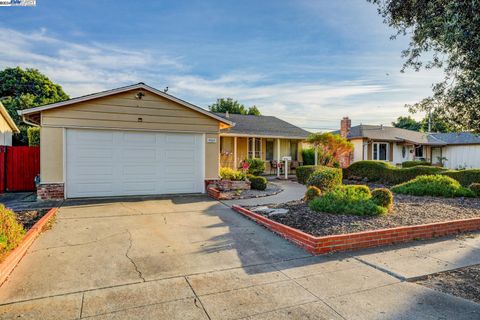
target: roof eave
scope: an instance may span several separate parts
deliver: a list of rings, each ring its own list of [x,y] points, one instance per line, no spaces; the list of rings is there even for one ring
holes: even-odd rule
[[[19,133],[20,131],[19,129],[11,117],[6,109],[0,101],[0,112],[14,133]]]

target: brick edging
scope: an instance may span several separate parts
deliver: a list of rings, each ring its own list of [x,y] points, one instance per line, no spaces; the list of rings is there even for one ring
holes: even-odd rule
[[[353,233],[316,237],[296,229],[271,220],[261,215],[237,205],[233,205],[232,209],[246,216],[270,230],[295,243],[303,248],[307,251],[313,254],[319,254],[380,246],[411,241],[414,240],[427,239],[470,231],[480,230],[480,218],[475,218],[433,223],[427,224],[383,229]]]
[[[13,250],[12,250],[0,265],[0,286],[4,283],[7,278],[19,262],[23,257],[28,249],[33,243],[37,237],[43,230],[45,226],[57,212],[58,208],[52,208],[29,229],[23,238],[21,243]]]

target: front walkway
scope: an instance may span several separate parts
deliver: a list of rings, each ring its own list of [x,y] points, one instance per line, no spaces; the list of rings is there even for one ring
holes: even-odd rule
[[[474,319],[480,317],[480,305],[404,281],[408,278],[480,262],[480,236],[415,243],[411,245],[316,257],[310,256],[302,250],[234,212],[221,203],[202,197],[180,197],[169,199],[114,202],[82,203],[65,202],[52,229],[40,236],[0,290],[0,319],[75,319],[82,318],[105,319],[395,319]]]

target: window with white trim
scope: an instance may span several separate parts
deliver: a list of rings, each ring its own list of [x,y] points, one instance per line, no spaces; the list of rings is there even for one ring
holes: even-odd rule
[[[261,142],[261,138],[248,138],[248,157],[251,158],[261,158],[261,149],[262,145]]]
[[[372,152],[372,158],[373,160],[384,161],[388,161],[389,148],[389,144],[387,143],[373,143]]]

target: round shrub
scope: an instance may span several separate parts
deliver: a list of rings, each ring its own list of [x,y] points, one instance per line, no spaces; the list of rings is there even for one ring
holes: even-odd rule
[[[244,162],[248,163],[249,166],[248,171],[249,174],[252,174],[256,176],[263,174],[265,170],[265,163],[263,160],[256,158],[253,158],[249,159],[245,159]]]
[[[306,201],[310,201],[316,198],[321,196],[321,190],[318,188],[314,186],[309,186],[305,194],[304,200]]]
[[[308,165],[304,165],[306,166],[300,166],[295,169],[295,171],[298,183],[305,184],[306,184],[311,174],[317,170],[321,166]]]
[[[371,193],[369,187],[365,185],[345,185],[341,187],[347,192],[351,192],[358,194],[363,194],[366,196],[371,196]]]
[[[392,193],[389,189],[385,188],[376,188],[371,192],[372,200],[374,203],[382,207],[386,208],[390,211],[392,209],[393,205],[393,195]]]
[[[240,181],[244,181],[246,178],[245,174],[243,172],[239,171],[227,167],[223,167],[221,168],[220,169],[220,176],[222,180]]]
[[[428,175],[424,176],[420,176],[412,180],[395,186],[391,188],[391,191],[395,193],[406,194],[417,196],[429,196],[452,197],[473,197],[474,195],[472,190],[462,187],[460,183],[452,178],[442,175]]]
[[[258,190],[265,190],[267,186],[267,179],[264,177],[263,177],[248,175],[248,178],[251,183],[251,189]]]
[[[25,231],[22,225],[17,222],[15,215],[10,209],[6,209],[4,205],[0,204],[0,263],[8,252],[14,249],[20,243],[23,238]]]
[[[480,183],[472,183],[471,185],[470,183],[469,189],[478,197],[480,197]]]
[[[342,170],[337,168],[321,167],[311,174],[307,182],[307,186],[315,186],[321,190],[325,192],[326,191],[331,191],[342,184]]]

